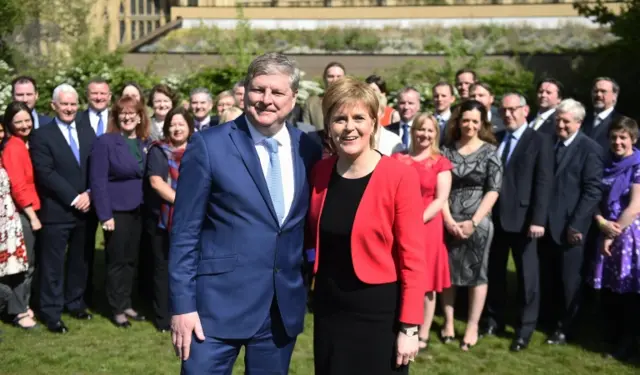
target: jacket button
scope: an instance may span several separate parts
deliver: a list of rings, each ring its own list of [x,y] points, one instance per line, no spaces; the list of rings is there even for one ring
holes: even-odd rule
[[[278,273],[280,271],[279,268],[275,267],[277,268],[274,268],[274,273]]]

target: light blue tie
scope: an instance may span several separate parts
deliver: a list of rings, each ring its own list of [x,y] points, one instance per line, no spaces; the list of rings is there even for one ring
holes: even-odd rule
[[[407,149],[409,146],[409,125],[406,123],[402,123],[401,127],[403,131],[402,137],[401,139],[403,144]]]
[[[102,113],[97,114],[99,118],[99,122],[98,122],[96,135],[99,136],[103,134],[104,134],[104,126]]]
[[[269,153],[269,168],[267,174],[267,183],[272,202],[278,219],[279,224],[282,224],[284,219],[284,198],[282,178],[280,161],[278,153],[278,142],[272,138],[267,138],[263,141]]]
[[[68,124],[70,125],[67,125],[68,131],[69,144],[77,162],[80,164],[80,154],[78,145],[75,140],[72,133],[72,125]]]

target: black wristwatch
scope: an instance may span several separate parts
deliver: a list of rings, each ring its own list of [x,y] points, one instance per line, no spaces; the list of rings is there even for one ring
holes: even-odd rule
[[[418,326],[415,326],[401,325],[400,330],[402,333],[409,337],[411,337],[418,334]]]

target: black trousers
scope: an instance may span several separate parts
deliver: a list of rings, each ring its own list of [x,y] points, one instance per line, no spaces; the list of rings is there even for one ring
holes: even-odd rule
[[[47,324],[53,324],[60,320],[63,307],[70,311],[82,310],[86,308],[84,297],[85,290],[87,283],[89,255],[95,248],[87,246],[87,226],[85,220],[79,220],[74,223],[44,223],[39,235],[39,259],[38,264],[39,301],[40,319]]]
[[[106,273],[105,288],[108,303],[114,314],[123,314],[125,309],[132,308],[131,297],[138,258],[140,237],[142,228],[141,214],[140,210],[113,212],[115,224],[115,229],[111,232],[105,232],[105,247]]]
[[[516,336],[529,340],[536,327],[540,303],[540,297],[539,262],[537,250],[537,240],[530,238],[524,233],[507,233],[496,226],[496,232],[491,246],[489,264],[489,283],[487,301],[485,312],[486,324],[504,328],[505,322],[505,313],[507,302],[507,267],[509,255],[509,249],[511,249],[516,268],[518,285],[517,286],[517,301],[519,322],[515,330]]]
[[[88,306],[94,307],[95,305],[94,289],[95,289],[93,282],[95,253],[96,245],[95,243],[98,225],[98,218],[94,214],[86,221],[87,229],[86,244],[88,256],[88,272],[87,281],[84,298]]]
[[[150,263],[146,265],[146,269],[152,269],[152,304],[155,317],[155,323],[158,328],[167,328],[170,326],[169,301],[168,259],[169,251],[169,233],[165,230],[158,227],[158,216],[150,215],[145,218],[145,230],[151,254]]]
[[[566,334],[571,329],[582,302],[583,282],[582,274],[584,257],[584,244],[574,246],[567,244],[558,244],[546,234],[539,245],[541,293],[541,304],[540,315],[545,317],[553,329],[560,330]]]

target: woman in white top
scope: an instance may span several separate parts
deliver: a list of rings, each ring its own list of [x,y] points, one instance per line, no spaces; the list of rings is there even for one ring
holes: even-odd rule
[[[153,113],[151,117],[152,124],[150,137],[152,141],[157,141],[164,138],[163,131],[165,118],[171,109],[173,108],[176,101],[176,97],[172,90],[166,84],[158,84],[153,87],[149,95],[147,106],[152,107]]]
[[[376,144],[375,149],[384,155],[389,156],[394,153],[404,151],[405,149],[400,136],[388,130],[380,124],[380,120],[383,116],[387,104],[387,100],[385,96],[378,92],[377,94],[379,103],[378,115],[378,122],[379,122],[375,136],[375,140]]]

